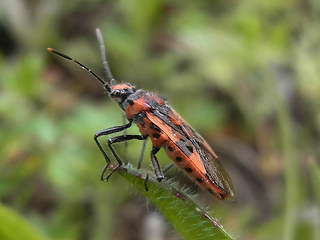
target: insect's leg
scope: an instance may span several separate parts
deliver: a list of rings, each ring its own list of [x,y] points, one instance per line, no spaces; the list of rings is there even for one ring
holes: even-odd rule
[[[113,173],[122,165],[122,161],[120,159],[112,146],[112,144],[117,143],[123,142],[134,139],[140,140],[144,140],[148,137],[147,136],[139,135],[122,135],[114,137],[108,139],[108,145],[111,151],[118,163],[118,165],[110,172],[106,178],[108,180]]]
[[[137,167],[137,169],[140,169],[144,154],[146,146],[147,140],[148,139],[146,139],[143,144],[139,159]]]
[[[124,159],[127,159],[128,147],[128,143],[126,142],[124,142]],[[123,113],[122,118],[123,124],[125,124],[126,120],[127,119],[125,115]],[[127,134],[127,130],[126,128],[123,132],[123,135],[126,135]],[[126,160],[125,164],[129,163],[127,161]]]
[[[174,165],[174,163],[169,164],[167,167],[166,166],[163,170],[163,173],[165,173],[171,169]]]
[[[160,165],[155,155],[155,154],[161,149],[153,146],[151,153],[151,160],[155,173],[156,177],[159,182],[163,179],[164,179],[164,177],[160,167]]]
[[[149,174],[148,173],[144,181],[145,191],[149,191],[148,190],[147,182],[149,178]]]
[[[102,147],[98,139],[99,137],[108,135],[114,133],[119,132],[130,127],[132,124],[132,119],[128,124],[121,126],[112,127],[107,129],[101,130],[95,133],[94,138],[95,141],[100,150],[104,157],[107,163],[105,167],[102,172],[101,176],[101,180],[103,180],[104,176],[105,173],[109,166],[111,161]]]

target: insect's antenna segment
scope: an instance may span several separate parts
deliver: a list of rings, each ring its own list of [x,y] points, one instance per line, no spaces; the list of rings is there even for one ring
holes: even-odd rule
[[[110,70],[110,69],[109,65],[106,59],[105,49],[105,45],[103,39],[102,34],[99,28],[97,28],[96,31],[96,35],[99,42],[101,55],[105,71],[106,71],[108,79],[108,81],[111,86],[115,84],[115,80]]]
[[[101,82],[104,87],[109,93],[111,92],[111,88],[110,88],[109,84],[102,79],[95,73],[89,68],[84,65],[76,60],[64,54],[54,50],[50,48],[47,48],[48,51],[60,56],[77,64],[82,68],[87,71],[92,75],[98,80]]]

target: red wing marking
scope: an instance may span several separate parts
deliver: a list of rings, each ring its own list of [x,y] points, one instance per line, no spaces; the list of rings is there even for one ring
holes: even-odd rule
[[[183,131],[194,144],[196,147],[206,171],[208,177],[219,189],[223,190],[224,194],[224,198],[233,199],[234,195],[234,191],[233,186],[231,179],[227,173],[218,159],[218,157],[207,142],[206,140],[205,140],[185,122],[183,118],[181,118],[171,107],[171,110],[176,119],[183,124],[181,124]],[[193,139],[194,139],[200,143],[195,142]]]
[[[171,107],[167,106],[166,105],[166,109],[159,109],[159,112],[147,112],[147,116],[152,122],[160,127],[175,144],[181,137],[186,141],[193,145],[196,149],[188,158],[192,163],[195,166],[207,177],[216,188],[221,198],[233,199],[234,193],[232,182],[228,174],[224,169],[217,156],[212,149],[209,144],[180,117]]]
[[[180,124],[185,134],[187,135],[189,139],[195,139],[200,140],[201,144],[202,142],[202,147],[213,156],[216,158],[218,158],[218,157],[207,142],[195,131],[191,128],[189,124],[177,113],[176,113],[174,109],[171,108],[172,114],[173,115],[175,119],[179,119]]]
[[[170,140],[174,143],[178,141],[182,138],[187,138],[179,133],[177,132],[174,132],[173,128],[172,130],[169,125],[163,123],[161,119],[149,112],[146,112],[146,117],[152,122],[156,125],[168,136]],[[206,170],[205,169],[198,153],[197,152],[193,152],[188,158],[192,163],[195,166],[204,174],[206,174]]]

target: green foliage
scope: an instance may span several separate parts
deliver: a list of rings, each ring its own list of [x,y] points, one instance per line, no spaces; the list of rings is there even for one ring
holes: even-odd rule
[[[178,231],[185,240],[191,240],[196,239],[200,240],[205,239],[217,239],[215,240],[223,239],[230,240],[232,239],[225,231],[221,225],[204,210],[188,197],[188,195],[183,191],[179,190],[170,183],[163,181],[159,184],[153,177],[149,177],[147,181],[145,177],[142,177],[140,172],[130,166],[126,166],[124,169],[119,171],[119,174],[123,176],[127,180],[136,188],[145,195],[148,200],[153,203]]]
[[[25,219],[21,218],[18,214],[13,212],[13,211],[1,204],[0,205],[0,219],[1,223],[0,228],[0,238],[6,240],[18,240],[22,239],[29,240],[43,240],[47,239],[37,230]]]

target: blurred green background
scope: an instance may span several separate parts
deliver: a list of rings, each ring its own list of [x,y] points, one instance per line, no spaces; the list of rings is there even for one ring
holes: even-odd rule
[[[147,239],[181,239],[150,204],[116,173],[107,184],[98,180],[105,162],[92,138],[96,131],[123,123],[123,114],[118,106],[108,98],[99,83],[76,65],[45,51],[48,46],[72,56],[104,77],[104,72],[94,29],[100,27],[105,39],[107,55],[113,74],[118,81],[129,82],[141,88],[164,94],[176,111],[207,139],[219,156],[233,180],[236,191],[236,201],[222,202],[196,188],[192,190],[204,206],[208,206],[230,234],[240,239],[320,239],[320,171],[319,167],[320,119],[320,2],[316,0],[298,1],[259,1],[251,0],[183,1],[139,0],[102,1],[0,0],[0,199],[9,212],[0,210],[1,225],[13,214],[18,214],[31,226],[49,239],[109,239],[124,240]],[[140,154],[141,142],[131,141],[127,147],[118,146],[119,155],[135,164]],[[191,186],[186,178],[175,168],[167,173],[183,186]],[[9,227],[0,231],[10,232],[12,239],[28,239],[19,236],[20,228]],[[150,143],[148,143],[143,167],[151,170],[149,157]],[[163,151],[158,155],[163,167],[170,163]],[[137,132],[135,127],[129,132]]]

